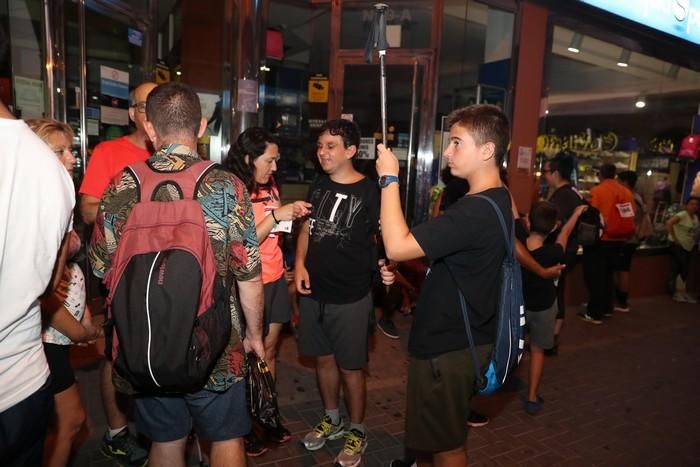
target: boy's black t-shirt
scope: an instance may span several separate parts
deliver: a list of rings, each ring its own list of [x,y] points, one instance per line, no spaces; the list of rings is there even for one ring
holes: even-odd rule
[[[309,242],[305,264],[310,276],[311,297],[322,302],[335,304],[350,303],[360,300],[370,291],[374,274],[377,268],[377,253],[375,236],[378,231],[379,198],[377,185],[367,178],[351,184],[340,184],[332,181],[326,174],[318,176],[311,186],[309,192],[309,201],[313,206],[309,221]]]
[[[525,308],[530,311],[543,311],[551,307],[556,298],[557,292],[554,280],[550,279],[544,279],[522,267],[523,289]],[[564,256],[564,251],[560,244],[546,244],[530,252],[533,257],[542,267],[547,268],[555,265],[561,262]]]
[[[412,233],[431,262],[417,305],[409,341],[409,352],[414,357],[423,359],[436,357],[447,352],[463,349],[469,346],[456,285],[451,277],[446,264],[456,277],[467,301],[471,329],[476,345],[493,343],[496,335],[498,299],[501,283],[501,269],[506,250],[506,240],[496,213],[487,201],[466,195],[448,208],[444,214],[412,229]],[[480,193],[494,200],[503,213],[509,234],[513,221],[510,197],[505,188],[493,188]]]

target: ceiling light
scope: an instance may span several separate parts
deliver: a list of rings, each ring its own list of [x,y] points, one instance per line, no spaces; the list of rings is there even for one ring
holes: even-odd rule
[[[545,111],[545,115],[548,115],[549,114],[549,110],[547,108]]]
[[[182,72],[178,70],[175,74],[178,76],[181,76],[182,74]]]
[[[583,36],[581,33],[575,32],[572,38],[569,46],[567,50],[573,53],[579,53],[582,44]]]
[[[652,170],[649,169],[646,173],[646,174],[649,178],[652,174]]]
[[[617,66],[625,68],[629,66],[629,63],[631,55],[631,51],[623,48],[617,63]]]
[[[635,103],[635,107],[641,109],[646,107],[646,103],[644,98],[643,97],[639,97]]]

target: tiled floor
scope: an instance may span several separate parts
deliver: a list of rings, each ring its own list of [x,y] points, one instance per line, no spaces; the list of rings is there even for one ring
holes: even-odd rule
[[[700,466],[700,310],[700,305],[677,304],[664,297],[633,302],[633,312],[626,314],[617,314],[602,326],[589,325],[575,318],[575,310],[571,310],[559,356],[547,358],[541,394],[545,401],[543,411],[534,417],[523,413],[520,397],[527,380],[527,355],[523,361],[511,385],[497,395],[475,400],[475,406],[491,417],[490,425],[470,430],[468,445],[471,466],[652,466]],[[406,342],[411,319],[398,315],[395,320],[402,334],[401,340],[390,340],[378,331],[372,339],[368,381],[367,427],[369,432],[369,445],[363,461],[365,466],[387,466],[390,459],[402,455],[403,422],[407,357]],[[341,439],[311,454],[298,441],[315,423],[322,412],[313,369],[308,360],[299,357],[293,337],[288,336],[283,340],[278,368],[281,412],[294,436],[293,440],[250,462],[254,466],[300,466],[331,465],[342,444]],[[73,359],[85,367],[78,372],[89,415],[89,429],[85,431],[86,440],[75,461],[76,466],[112,466],[97,452],[105,424],[101,409],[94,350],[85,349]]]

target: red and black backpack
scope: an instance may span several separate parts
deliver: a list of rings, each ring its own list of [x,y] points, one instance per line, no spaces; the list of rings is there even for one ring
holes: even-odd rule
[[[202,209],[196,198],[199,183],[214,164],[208,161],[201,161],[180,172],[156,172],[144,162],[127,167],[136,181],[138,198],[126,222],[105,283],[109,290],[107,301],[108,316],[114,323],[112,355],[116,371],[132,385],[136,391],[149,393],[178,393],[194,391],[202,388],[229,341],[231,329],[231,318],[224,279],[219,276]],[[154,195],[163,186],[171,186],[179,191],[180,199],[172,201],[154,201]]]

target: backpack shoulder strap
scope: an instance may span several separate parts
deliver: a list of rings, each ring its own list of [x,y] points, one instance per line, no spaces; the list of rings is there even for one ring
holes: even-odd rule
[[[130,165],[126,168],[134,175],[137,187],[137,201],[148,201],[152,200],[155,193],[163,184],[176,184],[180,191],[181,199],[188,197],[191,199],[196,199],[197,190],[200,182],[204,175],[217,164],[211,161],[198,161],[185,170],[168,172],[159,172],[153,169],[144,161]]]
[[[512,222],[510,235],[508,231],[506,224],[505,219],[501,210],[495,202],[490,198],[484,195],[480,194],[474,194],[473,197],[480,198],[486,200],[492,207],[496,213],[503,232],[506,244],[507,255],[512,258],[514,257],[515,243],[514,241],[515,237],[514,222]]]

